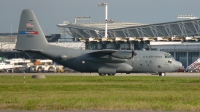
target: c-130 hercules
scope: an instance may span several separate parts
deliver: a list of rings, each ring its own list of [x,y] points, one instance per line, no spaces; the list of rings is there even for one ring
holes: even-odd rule
[[[174,72],[181,68],[182,64],[174,59],[170,54],[165,52],[159,51],[151,51],[129,50],[126,51],[122,50],[114,50],[110,49],[102,50],[80,50],[69,48],[59,46],[51,45],[48,43],[40,26],[32,10],[26,9],[22,11],[18,32],[17,42],[15,50],[26,52],[30,52],[37,53],[43,56],[61,64],[66,67],[82,72],[94,72],[99,73],[100,76],[105,76],[106,74],[109,76],[113,76],[117,73],[159,73],[159,76],[165,76],[165,72]]]

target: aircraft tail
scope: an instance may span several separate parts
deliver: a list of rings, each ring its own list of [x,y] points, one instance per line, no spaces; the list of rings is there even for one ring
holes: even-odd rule
[[[20,21],[18,30],[18,34],[17,41],[15,49],[21,51],[35,51],[33,52],[41,51],[44,47],[48,45],[48,43],[42,30],[32,10],[26,9],[22,11]]]

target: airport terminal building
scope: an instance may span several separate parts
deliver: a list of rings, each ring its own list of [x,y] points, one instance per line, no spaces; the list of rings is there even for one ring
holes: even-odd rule
[[[176,60],[181,61],[185,68],[193,62],[200,57],[200,47],[199,49],[200,41],[200,19],[196,19],[176,21],[172,22],[153,24],[130,23],[116,22],[108,24],[108,38],[104,38],[105,29],[105,23],[87,23],[83,24],[75,23],[70,24],[66,23],[56,25],[61,29],[61,32],[66,33],[76,38],[85,43],[85,47],[92,50],[99,49],[114,49],[129,50],[133,49],[138,50],[158,50],[168,52],[172,54]]]

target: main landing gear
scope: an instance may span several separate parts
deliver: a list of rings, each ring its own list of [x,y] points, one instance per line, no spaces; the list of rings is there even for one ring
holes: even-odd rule
[[[115,73],[107,73],[108,76],[115,76]],[[99,73],[99,76],[106,76],[106,73]]]
[[[159,73],[159,76],[166,76],[166,73]]]

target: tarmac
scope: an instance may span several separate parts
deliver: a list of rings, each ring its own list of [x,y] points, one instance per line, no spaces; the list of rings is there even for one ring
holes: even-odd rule
[[[187,111],[164,111],[154,110],[156,111],[152,110],[4,110],[6,111],[0,110],[0,112],[189,112]],[[191,111],[194,112],[199,112],[197,111]]]
[[[53,75],[58,76],[99,76],[98,73],[0,73],[0,76],[4,75],[13,76],[28,75],[26,76],[38,75],[42,74],[40,75],[51,76],[55,76]],[[196,73],[180,72],[177,72],[173,73],[166,73],[166,76],[164,77],[200,77],[200,73]],[[129,74],[123,73],[118,73],[114,76],[159,76],[157,75],[153,75],[149,73],[133,73]]]

